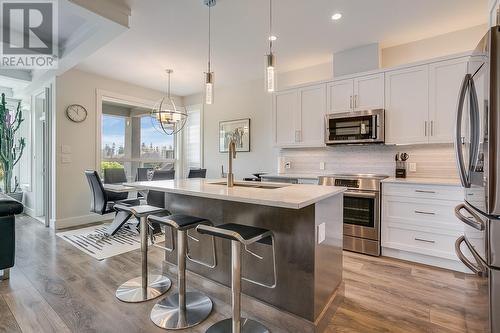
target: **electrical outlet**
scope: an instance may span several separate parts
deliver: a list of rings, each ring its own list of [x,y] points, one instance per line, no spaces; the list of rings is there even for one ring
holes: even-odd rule
[[[325,241],[326,237],[326,224],[324,223],[320,223],[322,224],[318,225],[318,241],[317,239],[318,244],[320,244]]]
[[[286,170],[287,169],[291,169],[291,162],[285,162],[284,166]]]
[[[319,169],[321,170],[325,170],[325,162],[320,162],[319,165]]]
[[[416,172],[417,170],[417,164],[415,162],[411,162],[410,164],[409,162],[409,168],[410,172]]]

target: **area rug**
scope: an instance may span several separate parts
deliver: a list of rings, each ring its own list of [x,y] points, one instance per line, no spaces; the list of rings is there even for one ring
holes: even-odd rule
[[[61,232],[57,233],[56,235],[85,253],[98,260],[102,260],[131,251],[136,250],[140,248],[140,235],[136,232],[122,227],[115,235],[111,236],[107,235],[106,231],[108,224],[104,224],[100,225],[88,227],[79,229]],[[155,236],[155,242],[164,242],[164,235]]]

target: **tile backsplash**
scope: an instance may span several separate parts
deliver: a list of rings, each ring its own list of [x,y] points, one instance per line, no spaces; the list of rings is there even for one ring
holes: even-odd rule
[[[282,149],[279,154],[279,163],[278,167],[280,173],[309,173],[314,174],[337,173],[373,173],[394,176],[395,170],[395,154],[406,152],[409,156],[408,163],[416,163],[416,171],[412,172],[407,167],[407,177],[446,178],[458,179],[458,175],[455,162],[454,148],[452,144],[429,144],[427,145],[392,146],[386,145],[360,145],[332,146],[324,148],[305,149]],[[292,165],[289,169],[284,168],[287,161]],[[324,170],[319,169],[324,162]]]

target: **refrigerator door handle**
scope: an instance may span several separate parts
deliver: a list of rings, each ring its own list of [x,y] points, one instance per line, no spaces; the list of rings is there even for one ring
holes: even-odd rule
[[[454,140],[457,165],[461,182],[464,188],[470,187],[470,185],[466,173],[465,168],[465,164],[463,156],[463,149],[461,141],[462,119],[463,111],[466,95],[467,90],[471,76],[470,74],[466,74],[463,80],[460,91],[458,105],[456,114],[455,131],[455,136]]]
[[[469,158],[469,169],[471,173],[475,170],[478,159],[479,154],[480,134],[480,116],[479,107],[475,85],[472,77],[469,82],[470,90],[471,124],[471,150]]]
[[[484,267],[481,263],[479,258],[478,258],[474,251],[468,243],[465,238],[465,236],[461,236],[456,240],[455,245],[455,250],[456,254],[462,263],[466,266],[475,274],[482,277],[488,275]],[[469,249],[473,256],[476,261],[476,264],[472,263],[462,252],[460,246],[464,242]]]
[[[468,207],[463,203],[461,203],[454,208],[455,215],[459,220],[477,230],[482,231],[486,228],[480,217],[475,213]],[[460,212],[462,209],[466,210],[468,213],[472,215],[473,219],[469,218],[465,216]]]

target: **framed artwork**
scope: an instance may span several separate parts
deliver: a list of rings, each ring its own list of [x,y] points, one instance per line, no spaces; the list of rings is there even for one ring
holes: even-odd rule
[[[236,152],[250,152],[250,118],[245,119],[234,120],[228,121],[221,121],[219,124],[219,152],[223,153],[228,152],[228,145],[231,139],[234,139],[236,146]]]

